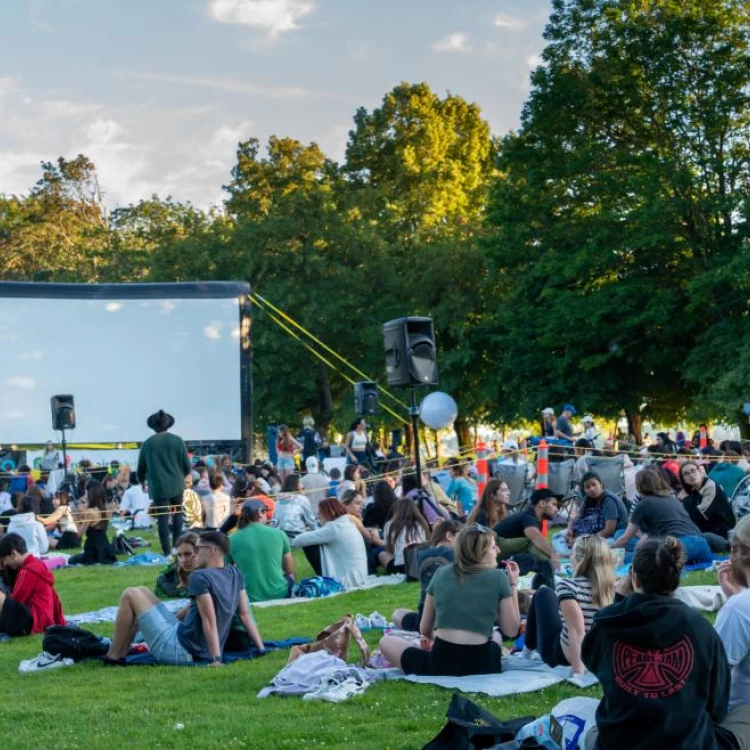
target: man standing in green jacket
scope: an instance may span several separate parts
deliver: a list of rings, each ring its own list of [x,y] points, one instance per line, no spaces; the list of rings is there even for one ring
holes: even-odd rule
[[[139,482],[148,481],[150,495],[157,520],[159,537],[164,555],[168,555],[182,533],[183,523],[182,501],[185,476],[191,473],[191,465],[186,446],[182,438],[167,431],[174,425],[175,418],[161,410],[147,418],[147,425],[155,433],[142,444],[138,461],[137,473]],[[170,545],[170,525],[171,527],[173,545]]]

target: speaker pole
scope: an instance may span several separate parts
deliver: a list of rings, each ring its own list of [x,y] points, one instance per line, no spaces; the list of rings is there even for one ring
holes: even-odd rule
[[[411,391],[411,403],[409,411],[412,423],[413,437],[413,445],[414,449],[418,488],[422,487],[421,472],[420,445],[419,440],[419,418],[420,410],[417,402],[416,387],[412,384],[410,389]]]

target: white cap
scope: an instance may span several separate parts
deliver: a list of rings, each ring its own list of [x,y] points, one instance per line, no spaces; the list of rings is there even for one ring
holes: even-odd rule
[[[542,414],[545,415],[554,415],[554,411],[551,407],[547,407],[542,410]]]
[[[313,456],[309,456],[305,462],[306,468],[309,473],[318,473],[319,469],[319,463],[317,458]]]
[[[585,415],[582,420],[583,423],[594,423],[594,418],[590,415]]]
[[[503,446],[503,450],[510,451],[518,451],[518,444],[515,440],[509,439],[504,441]]]

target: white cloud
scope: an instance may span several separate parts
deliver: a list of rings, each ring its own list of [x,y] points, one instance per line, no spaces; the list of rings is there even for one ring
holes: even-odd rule
[[[105,310],[109,312],[116,312],[123,308],[123,303],[119,302],[108,302],[105,306]]]
[[[441,39],[434,43],[431,47],[433,51],[441,53],[450,52],[467,52],[471,51],[471,47],[468,35],[462,32],[454,32]]]
[[[529,68],[533,70],[542,65],[544,65],[544,61],[540,55],[536,54],[533,54],[528,57],[526,61]]]
[[[205,337],[212,340],[218,340],[222,338],[221,330],[224,324],[215,321],[208,325],[204,327],[203,332]]]
[[[516,17],[503,13],[497,13],[494,18],[493,22],[495,26],[515,31],[523,30],[527,27],[527,23]]]
[[[271,36],[276,36],[282,33],[298,28],[297,21],[312,12],[316,3],[302,0],[210,0],[207,10],[211,18],[221,23],[230,24],[236,24],[266,31]]]
[[[35,387],[36,383],[34,378],[21,376],[15,376],[4,379],[5,385],[26,389],[32,389]]]
[[[22,361],[39,361],[44,359],[44,352],[41,350],[33,350],[33,351],[22,353],[18,355],[18,359]]]

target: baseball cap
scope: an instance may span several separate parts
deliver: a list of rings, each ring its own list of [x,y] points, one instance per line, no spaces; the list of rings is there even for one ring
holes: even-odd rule
[[[736,539],[744,545],[750,547],[750,515],[744,515],[737,523],[733,532],[733,538]]]
[[[551,489],[547,488],[538,488],[533,491],[530,498],[530,502],[532,506],[535,506],[537,503],[547,499],[554,498],[556,499],[556,495]]]
[[[554,414],[554,410],[550,407],[547,407],[542,410],[542,414]]]
[[[583,423],[593,423],[594,421],[592,416],[590,415],[585,415],[582,420]]]
[[[243,504],[242,509],[243,511],[247,510],[250,511],[250,510],[258,512],[267,510],[265,503],[260,500],[254,499],[250,499]]]
[[[313,456],[309,456],[305,462],[306,468],[309,473],[317,473],[319,469],[319,463],[317,458]]]
[[[572,415],[576,415],[577,411],[575,407],[571,404],[565,404],[563,408],[563,411],[570,411]]]

